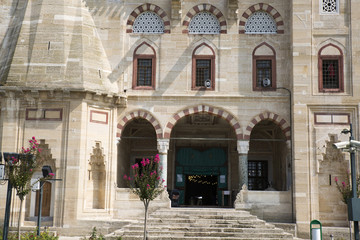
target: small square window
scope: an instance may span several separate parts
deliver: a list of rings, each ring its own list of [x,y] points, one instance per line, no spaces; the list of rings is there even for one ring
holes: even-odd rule
[[[323,14],[338,14],[339,12],[339,0],[320,0],[320,13]]]

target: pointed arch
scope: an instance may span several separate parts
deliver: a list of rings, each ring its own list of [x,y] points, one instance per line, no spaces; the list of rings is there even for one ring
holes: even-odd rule
[[[244,139],[245,139],[249,140],[250,138],[251,132],[256,124],[264,120],[270,120],[274,122],[279,125],[279,126],[283,132],[287,140],[291,140],[291,129],[289,123],[283,118],[279,115],[274,113],[268,112],[264,112],[266,113],[262,113],[252,119],[246,128],[244,135]]]
[[[168,16],[164,10],[158,6],[153,4],[147,3],[141,5],[134,9],[130,15],[129,15],[126,26],[126,33],[132,33],[133,31],[133,26],[136,18],[141,14],[147,11],[150,11],[155,13],[163,20],[164,26],[164,33],[170,33],[170,20]]]
[[[227,25],[225,17],[219,9],[214,6],[213,5],[204,3],[205,4],[200,4],[195,6],[189,10],[184,19],[183,24],[183,26],[187,27],[183,31],[183,33],[189,33],[188,29],[191,19],[197,14],[204,11],[209,12],[215,16],[218,20],[220,25],[220,34],[226,34],[227,32]]]
[[[133,111],[126,114],[124,115],[126,116],[122,117],[117,126],[117,132],[116,137],[121,137],[122,131],[128,122],[133,119],[138,118],[142,118],[147,120],[151,123],[155,130],[157,138],[160,139],[162,138],[163,134],[161,126],[158,120],[149,112],[145,110],[136,110],[138,111]]]
[[[151,45],[144,41],[139,45],[135,49],[133,55],[133,74],[132,89],[147,89],[151,90],[155,89],[156,85],[156,51]]]
[[[268,4],[264,3],[259,3],[253,5],[246,10],[242,15],[240,19],[239,26],[239,33],[241,34],[245,34],[245,26],[246,22],[250,16],[254,13],[258,11],[263,11],[267,13],[271,16],[272,16],[276,24],[277,28],[277,33],[279,34],[283,34],[284,32],[284,22],[282,17],[278,11],[275,8]]]
[[[196,47],[193,51],[192,56],[192,90],[202,89],[203,90],[215,90],[215,57],[216,59],[215,51],[208,44],[203,42]],[[199,77],[197,73],[198,72],[198,64],[202,65],[200,66],[201,70],[204,71]],[[205,81],[209,78],[211,86],[209,87],[205,86]]]
[[[226,120],[234,129],[237,139],[239,140],[243,139],[243,136],[239,121],[235,118],[235,116],[228,112],[222,109],[206,105],[198,105],[196,106],[184,109],[174,114],[167,124],[164,130],[164,138],[165,138],[169,139],[173,128],[178,120],[186,116],[197,113],[207,113],[215,115],[220,117]]]

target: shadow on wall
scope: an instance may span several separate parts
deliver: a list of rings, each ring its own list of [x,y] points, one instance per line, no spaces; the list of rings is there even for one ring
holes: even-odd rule
[[[17,43],[27,7],[29,1],[25,0],[13,0],[11,5],[10,14],[10,20],[5,34],[0,47],[0,86],[6,83],[7,78],[14,54]]]

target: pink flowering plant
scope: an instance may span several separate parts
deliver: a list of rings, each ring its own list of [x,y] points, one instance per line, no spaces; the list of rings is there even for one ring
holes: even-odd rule
[[[20,218],[22,210],[23,201],[25,197],[31,190],[34,185],[39,181],[43,181],[52,178],[53,174],[45,178],[42,178],[32,184],[31,185],[31,180],[35,170],[42,163],[42,159],[40,157],[41,150],[39,147],[39,143],[34,136],[29,142],[29,148],[22,147],[19,153],[15,153],[4,155],[5,159],[5,170],[11,185],[16,191],[16,193],[20,200],[20,212],[18,222],[18,235],[20,238]]]
[[[131,176],[124,175],[124,179],[128,184],[133,193],[137,195],[144,204],[145,210],[144,233],[144,239],[146,239],[146,234],[147,214],[150,201],[154,200],[158,196],[165,190],[166,186],[162,186],[165,180],[161,178],[162,168],[160,165],[160,159],[158,153],[156,156],[150,159],[142,159],[142,161],[131,166],[132,171]]]
[[[348,170],[345,176],[345,181],[342,181],[340,185],[338,177],[335,177],[335,180],[336,186],[338,190],[342,196],[342,200],[346,205],[348,199],[352,198],[352,187],[350,183],[350,173]],[[358,177],[356,181],[357,191],[357,195],[359,198],[360,192],[359,187],[360,181],[360,177]]]

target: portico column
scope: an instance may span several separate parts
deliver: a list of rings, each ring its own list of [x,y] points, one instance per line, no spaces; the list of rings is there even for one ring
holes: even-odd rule
[[[167,160],[169,145],[169,139],[158,139],[157,142],[157,147],[159,152],[160,164],[161,168],[162,166],[162,179],[164,179],[164,185],[168,186],[167,181]]]
[[[241,188],[245,185],[247,188],[248,186],[248,157],[249,145],[249,141],[247,140],[238,140],[237,143],[237,149],[239,156],[239,189],[243,189]]]

